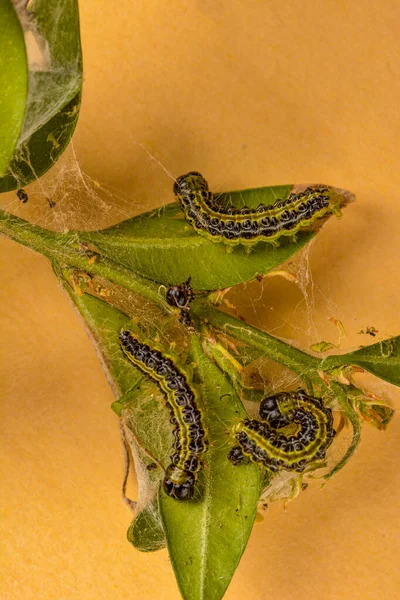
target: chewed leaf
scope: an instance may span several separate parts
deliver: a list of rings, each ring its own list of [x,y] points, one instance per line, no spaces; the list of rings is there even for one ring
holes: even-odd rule
[[[315,352],[322,353],[323,353],[329,350],[338,347],[334,344],[329,342],[321,341],[310,346],[310,349]]]
[[[180,590],[185,600],[219,600],[224,594],[247,543],[254,522],[260,491],[260,468],[252,463],[235,467],[226,459],[232,442],[229,433],[233,420],[244,416],[244,410],[234,391],[218,368],[204,355],[196,339],[193,343],[193,356],[200,381],[201,401],[207,405],[206,422],[210,444],[199,479],[197,498],[188,502],[176,502],[161,491],[159,499],[160,509],[170,555]]]
[[[1,91],[0,104],[0,138],[1,142],[0,153],[0,175],[4,174],[8,167],[20,134],[26,106],[28,70],[23,33],[19,21],[12,4],[9,0],[4,0],[0,6],[0,20],[1,24],[0,41],[0,87]]]
[[[57,160],[69,143],[77,122],[80,106],[82,79],[82,67],[77,0],[37,0],[33,3],[19,3],[18,10],[20,19],[25,31],[29,63],[29,92],[25,117],[13,158],[4,177],[0,179],[0,193],[25,186],[45,173]]]
[[[161,468],[152,469],[148,466],[156,467],[149,458],[152,453],[159,458],[167,460],[171,444],[168,412],[158,400],[158,390],[155,384],[143,377],[143,374],[124,358],[120,348],[118,336],[121,330],[130,326],[131,319],[115,308],[99,299],[87,294],[79,294],[67,283],[65,287],[82,316],[88,329],[117,398],[112,407],[121,418],[127,432],[133,434],[127,439],[136,460],[135,464],[139,487],[139,512],[128,531],[128,540],[141,551],[153,551],[166,546],[157,504],[154,500],[162,475]],[[157,430],[148,425],[157,422]],[[57,274],[62,277],[61,271],[56,268]]]
[[[400,386],[400,335],[399,336],[383,340],[375,344],[361,348],[357,351],[341,355],[328,356],[322,363],[322,367],[324,371],[345,365],[354,365],[359,367],[396,386]]]
[[[356,406],[358,412],[363,420],[369,423],[375,427],[380,430],[386,430],[390,422],[394,415],[395,412],[396,411],[389,406],[382,404],[374,404],[370,402],[365,402],[359,401]]]
[[[79,239],[92,245],[94,249],[116,262],[165,285],[186,281],[190,276],[192,286],[199,290],[212,290],[229,287],[267,273],[276,268],[305,246],[315,235],[315,231],[298,231],[295,241],[288,237],[279,238],[279,247],[266,242],[258,242],[249,249],[239,245],[229,249],[224,243],[214,243],[211,236],[200,235],[185,219],[179,205],[175,203],[120,223],[110,228],[100,231],[79,233]],[[268,204],[279,198],[285,199],[293,186],[274,186],[227,193],[218,196],[219,201],[240,208],[245,204],[251,209],[262,203]]]

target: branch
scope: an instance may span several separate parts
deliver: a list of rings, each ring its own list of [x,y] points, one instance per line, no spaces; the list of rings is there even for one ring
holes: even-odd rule
[[[195,315],[208,324],[230,336],[260,351],[260,356],[266,355],[275,361],[287,367],[302,376],[311,377],[315,377],[316,372],[321,368],[321,360],[310,355],[265,332],[263,332],[252,326],[245,323],[239,319],[228,314],[214,307],[207,305],[204,301],[200,301],[193,304],[192,310]]]
[[[77,268],[90,274],[100,276],[127,289],[149,300],[167,312],[169,312],[168,306],[158,290],[158,285],[154,282],[93,252],[89,252],[79,245],[79,239],[73,234],[64,234],[50,231],[28,222],[20,218],[0,210],[0,234],[29,248],[45,256],[52,262],[57,262],[58,264]]]

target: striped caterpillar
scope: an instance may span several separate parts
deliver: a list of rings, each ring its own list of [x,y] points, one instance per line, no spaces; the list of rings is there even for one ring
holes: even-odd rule
[[[185,175],[178,177],[174,185],[174,192],[182,208],[186,219],[198,233],[216,242],[223,242],[230,245],[244,244],[248,246],[253,245],[260,241],[275,243],[282,236],[293,236],[301,229],[312,226],[316,221],[334,213],[340,216],[340,207],[348,203],[351,199],[347,192],[340,194],[333,188],[324,187],[308,188],[302,192],[296,194],[292,193],[286,200],[278,200],[272,205],[260,204],[256,209],[224,207],[217,202],[214,195],[209,191],[207,182],[199,172],[190,172]]]
[[[202,421],[202,415],[196,404],[194,390],[190,385],[184,373],[176,367],[170,357],[165,357],[159,352],[142,343],[129,331],[122,331],[119,336],[120,344],[124,353],[131,362],[158,383],[167,400],[166,404],[171,413],[170,422],[174,427],[173,434],[175,438],[173,445],[174,452],[170,455],[171,463],[166,470],[163,485],[165,492],[171,497],[177,500],[188,500],[193,497],[197,474],[201,465],[200,460],[201,454],[207,450],[208,444]]]
[[[314,461],[325,458],[327,449],[331,444],[336,433],[333,427],[332,411],[324,407],[321,399],[309,396],[303,389],[295,392],[284,392],[263,399],[260,404],[259,413],[260,419],[243,419],[235,428],[235,437],[239,444],[231,449],[228,458],[234,465],[238,465],[246,458],[262,465],[273,472],[283,469],[301,472]],[[283,428],[290,428],[295,430],[288,434]]]

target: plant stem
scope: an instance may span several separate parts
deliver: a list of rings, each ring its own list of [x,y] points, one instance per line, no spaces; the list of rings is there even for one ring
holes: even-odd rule
[[[92,275],[101,276],[135,293],[144,297],[169,313],[167,303],[159,293],[157,284],[139,275],[125,267],[120,266],[112,261],[97,254],[89,254],[79,247],[79,232],[64,234],[53,232],[32,224],[20,218],[0,210],[0,233],[10,239],[30,248],[46,257],[51,261],[80,269]]]
[[[266,355],[275,361],[289,368],[303,377],[315,376],[316,372],[321,368],[321,360],[293,347],[285,342],[276,338],[265,332],[263,332],[252,326],[245,323],[241,320],[204,303],[199,301],[193,304],[192,310],[199,317],[210,325],[220,330],[239,341],[251,346],[260,351],[260,356]]]

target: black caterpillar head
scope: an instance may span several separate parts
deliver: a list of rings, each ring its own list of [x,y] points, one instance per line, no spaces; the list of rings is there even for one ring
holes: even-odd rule
[[[193,299],[193,291],[190,284],[191,278],[190,276],[187,281],[179,285],[173,285],[169,287],[167,291],[166,296],[167,303],[171,306],[178,308],[187,308],[189,304]]]
[[[203,191],[208,193],[209,190],[207,182],[203,176],[198,172],[193,171],[188,173],[177,178],[174,184],[173,190],[175,195],[187,194],[192,191]]]
[[[172,464],[168,466],[163,483],[163,488],[167,495],[176,500],[188,500],[193,497],[196,478],[193,472],[181,469]]]

